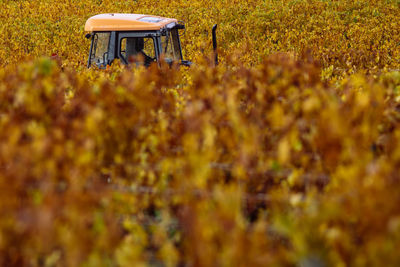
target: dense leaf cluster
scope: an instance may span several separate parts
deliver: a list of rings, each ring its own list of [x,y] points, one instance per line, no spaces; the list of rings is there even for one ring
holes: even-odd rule
[[[247,68],[229,57],[228,62],[237,66],[233,69],[225,67],[211,68],[204,62],[187,72],[168,67],[132,70],[115,67],[105,72],[80,72],[61,68],[55,60],[45,59],[2,70],[0,74],[0,188],[1,192],[0,251],[2,265],[101,265],[164,264],[168,266],[179,264],[193,264],[197,266],[224,265],[307,264],[311,262],[332,265],[396,264],[399,260],[397,252],[400,243],[399,176],[400,153],[397,145],[399,138],[399,74],[395,72],[382,75],[378,80],[357,75],[343,80],[338,88],[321,81],[319,65],[307,58],[296,60],[285,54],[277,54],[266,59],[257,68]]]
[[[400,177],[398,171],[400,167],[400,83],[399,62],[398,1],[271,1],[156,1],[84,1],[3,1],[0,14],[0,101],[0,266],[357,266],[400,266]],[[182,38],[185,56],[197,63],[190,69],[154,65],[147,69],[120,66],[117,62],[106,70],[84,69],[88,47],[83,30],[85,20],[92,15],[105,12],[123,12],[153,14],[182,19],[187,23],[187,31]],[[210,47],[210,28],[217,21],[221,64],[216,68],[207,57]]]

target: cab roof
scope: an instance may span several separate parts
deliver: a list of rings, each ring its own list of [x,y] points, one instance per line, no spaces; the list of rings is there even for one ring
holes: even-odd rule
[[[100,14],[89,18],[86,22],[85,27],[85,31],[91,32],[98,31],[134,31],[155,30],[159,30],[168,24],[173,22],[177,23],[177,20],[175,19],[156,16],[139,14],[130,14],[112,13],[107,14]]]

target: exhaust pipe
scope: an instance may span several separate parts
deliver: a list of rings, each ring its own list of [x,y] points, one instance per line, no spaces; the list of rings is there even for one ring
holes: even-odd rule
[[[217,46],[216,34],[217,24],[215,24],[212,28],[212,38],[214,54],[215,66],[219,65],[218,64],[218,61]]]

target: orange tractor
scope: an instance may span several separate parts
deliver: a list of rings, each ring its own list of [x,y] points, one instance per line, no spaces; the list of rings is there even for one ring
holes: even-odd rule
[[[167,63],[171,64],[175,62],[181,65],[190,66],[191,62],[183,59],[179,30],[185,29],[185,25],[179,22],[175,19],[149,15],[135,14],[101,14],[92,17],[87,20],[85,26],[85,31],[89,32],[86,36],[91,42],[89,56],[87,66],[95,65],[100,68],[104,68],[112,63],[115,59],[119,59],[124,64],[136,63],[148,66],[154,62],[160,62],[162,57]],[[217,25],[214,25],[212,31],[214,51],[216,52],[216,29]],[[219,62],[215,52],[215,63]]]

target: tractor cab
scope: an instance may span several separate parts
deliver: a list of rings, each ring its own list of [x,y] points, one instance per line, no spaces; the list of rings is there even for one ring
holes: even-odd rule
[[[175,62],[181,65],[190,66],[191,62],[183,60],[179,31],[186,27],[174,19],[148,15],[134,14],[99,14],[88,19],[85,25],[85,31],[90,32],[85,36],[91,40],[91,43],[87,67],[94,65],[100,68],[104,68],[112,63],[114,59],[118,59],[125,64],[132,64],[148,66],[154,62],[160,62],[161,57],[170,64]]]

